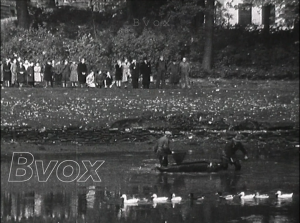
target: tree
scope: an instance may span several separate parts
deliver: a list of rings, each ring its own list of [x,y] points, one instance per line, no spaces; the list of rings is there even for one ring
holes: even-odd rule
[[[204,54],[202,64],[203,69],[206,71],[210,72],[212,68],[213,54],[213,45],[214,25],[214,12],[215,0],[207,0],[206,4],[205,17],[205,37]]]
[[[27,0],[16,0],[17,17],[18,27],[22,28],[27,29],[29,28],[30,20],[28,9],[27,2]]]

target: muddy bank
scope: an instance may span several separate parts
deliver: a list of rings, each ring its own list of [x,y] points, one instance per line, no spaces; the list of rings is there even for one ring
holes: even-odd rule
[[[1,127],[1,137],[2,141],[10,142],[11,141],[31,143],[53,144],[57,143],[72,144],[113,144],[117,142],[142,142],[153,141],[165,131],[170,131],[173,138],[200,137],[207,137],[218,134],[228,138],[232,137],[238,131],[248,137],[250,134],[252,138],[263,137],[284,137],[289,141],[297,141],[299,134],[299,123],[287,122],[278,122],[274,123],[266,122],[260,122],[253,120],[247,119],[238,123],[234,123],[223,119],[217,120],[209,119],[203,114],[196,114],[192,116],[184,116],[184,115],[165,117],[154,117],[150,116],[146,117],[125,119],[115,122],[108,128],[92,128],[74,127],[55,129],[48,129],[44,128],[36,129],[29,127]]]

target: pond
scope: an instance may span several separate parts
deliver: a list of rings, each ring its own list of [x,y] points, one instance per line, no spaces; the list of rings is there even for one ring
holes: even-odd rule
[[[1,222],[28,222],[32,223],[51,222],[85,222],[92,223],[135,222],[140,223],[153,222],[157,223],[162,222],[174,223],[189,222],[206,222],[210,223],[217,222],[281,222],[299,222],[299,152],[296,148],[290,154],[267,156],[263,154],[250,155],[250,159],[242,163],[242,169],[236,172],[232,166],[226,171],[221,171],[217,173],[186,173],[162,174],[153,169],[158,162],[151,152],[106,152],[94,154],[87,153],[74,155],[34,154],[34,158],[45,162],[45,168],[52,159],[61,162],[65,160],[75,160],[79,163],[83,160],[90,160],[92,164],[96,159],[105,161],[97,171],[102,182],[93,182],[90,177],[86,182],[75,182],[67,183],[60,181],[54,171],[46,182],[38,182],[37,174],[33,166],[33,177],[23,182],[8,182],[9,172],[11,165],[11,157],[2,157],[1,168],[2,175],[1,200]],[[168,196],[172,193],[182,197],[182,201],[178,203],[154,203],[150,200],[134,205],[122,205],[121,194],[126,194],[130,198],[134,197],[149,199],[154,192],[159,196]],[[217,191],[227,192],[236,195],[243,190],[246,194],[257,192],[271,195],[266,199],[258,199],[244,200],[236,196],[231,200],[224,200],[215,195]],[[207,159],[213,156],[201,153],[194,150],[187,156],[185,160]],[[276,199],[275,194],[279,189],[284,193],[294,193],[292,199]],[[191,201],[189,197],[190,192],[195,195],[203,195],[204,199],[200,201]],[[172,157],[169,162],[173,162]]]

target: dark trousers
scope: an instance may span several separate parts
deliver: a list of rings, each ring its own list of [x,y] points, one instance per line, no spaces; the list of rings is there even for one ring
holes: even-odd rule
[[[157,77],[156,80],[156,88],[159,88],[160,86],[160,82],[162,82],[161,87],[162,88],[166,87],[165,86],[165,71],[158,71]]]
[[[138,78],[132,78],[132,84],[133,88],[138,88]]]
[[[158,159],[159,158],[160,165],[166,167],[168,166],[168,156],[166,155],[159,155]]]
[[[143,84],[143,88],[145,89],[149,89],[150,83],[145,83],[147,84]]]
[[[235,166],[235,170],[239,170],[241,169],[241,165],[239,160],[237,159],[229,158],[226,156],[222,155],[221,158],[221,162],[224,169],[227,169],[228,168],[228,164],[233,165]]]

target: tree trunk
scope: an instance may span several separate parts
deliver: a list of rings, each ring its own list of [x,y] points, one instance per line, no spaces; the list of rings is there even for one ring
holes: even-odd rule
[[[204,23],[204,11],[202,10],[200,10],[195,16],[192,21],[192,30],[196,33],[197,33],[199,29]],[[203,10],[205,7],[205,0],[198,0],[197,2],[197,6],[200,6]]]
[[[29,27],[30,21],[29,14],[27,6],[27,0],[16,0],[17,17],[18,27],[21,28],[28,29]]]
[[[214,23],[214,6],[215,0],[208,0],[207,2],[205,14],[205,39],[204,54],[202,64],[203,69],[206,71],[210,72],[212,68],[213,52],[213,43]]]

